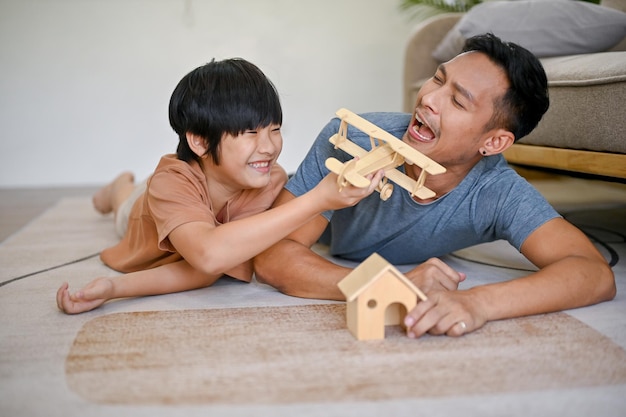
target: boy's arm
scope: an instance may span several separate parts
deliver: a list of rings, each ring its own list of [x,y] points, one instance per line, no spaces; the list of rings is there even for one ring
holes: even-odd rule
[[[429,294],[429,299],[425,302],[421,302],[407,316],[406,324],[410,335],[417,337],[425,333],[457,335],[480,328],[488,321],[559,311],[593,304],[611,299],[615,296],[616,290],[613,272],[599,252],[581,231],[563,219],[557,218],[547,222],[531,234],[522,245],[522,253],[541,270],[526,276],[504,282],[474,287],[468,290],[448,292],[440,291],[435,294]]]
[[[221,274],[211,275],[205,274],[193,268],[184,259],[177,262],[160,266],[155,268],[129,273],[114,277],[104,277],[96,278],[84,287],[73,294],[69,292],[68,284],[64,283],[57,292],[57,304],[59,309],[69,314],[75,314],[91,310],[112,299],[164,294],[206,287],[210,285],[220,278]]]
[[[370,178],[371,182],[369,188],[359,188],[349,185],[339,191],[336,174],[330,174],[323,178],[321,182],[310,191],[297,198],[293,198],[278,206],[264,212],[215,227],[206,223],[194,222],[181,225],[172,231],[169,236],[170,241],[176,249],[193,267],[210,275],[223,273],[257,255],[324,211],[337,209],[356,204],[360,200],[373,192],[383,175],[381,170]]]

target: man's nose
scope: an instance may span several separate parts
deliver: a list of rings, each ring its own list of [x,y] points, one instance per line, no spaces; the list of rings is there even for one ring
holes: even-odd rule
[[[436,113],[438,112],[441,95],[441,89],[435,89],[425,93],[422,97],[420,104],[425,107]]]

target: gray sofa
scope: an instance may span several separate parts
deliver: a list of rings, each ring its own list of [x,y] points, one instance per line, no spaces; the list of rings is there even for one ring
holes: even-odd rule
[[[549,79],[550,108],[536,129],[509,149],[504,155],[510,163],[524,166],[550,168],[565,171],[603,176],[613,179],[626,179],[626,37],[606,52],[540,58]],[[431,55],[442,40],[464,15],[459,13],[445,13],[420,23],[407,43],[405,58],[403,110],[407,112],[413,112],[416,95],[424,80],[432,76],[440,62]],[[602,0],[601,5],[626,12],[626,0]]]

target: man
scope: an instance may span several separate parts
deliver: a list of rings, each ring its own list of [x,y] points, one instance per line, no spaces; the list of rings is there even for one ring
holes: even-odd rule
[[[362,116],[447,168],[446,173],[428,177],[425,185],[437,194],[432,200],[420,200],[399,189],[385,202],[375,193],[352,207],[320,215],[254,259],[257,279],[293,296],[341,300],[345,299],[336,285],[351,269],[336,265],[310,250],[331,222],[330,250],[333,255],[360,262],[376,251],[393,264],[423,263],[405,274],[429,297],[406,315],[405,322],[409,338],[426,334],[457,336],[479,329],[488,321],[569,309],[612,299],[616,291],[613,273],[604,259],[582,232],[560,217],[538,192],[508,166],[501,154],[515,141],[534,129],[548,107],[547,80],[541,64],[530,52],[514,44],[505,43],[493,35],[482,35],[468,40],[463,53],[438,68],[435,74],[419,91],[414,114],[373,113]],[[454,270],[437,258],[460,248],[505,238],[540,269],[524,277],[458,291],[458,285],[466,276]],[[350,157],[327,141],[337,130],[339,122],[336,118],[321,133],[295,175],[281,192],[274,205],[282,205],[314,186],[325,174],[324,162],[330,155],[345,161]],[[353,129],[347,136],[362,146],[369,144],[369,137]],[[409,177],[418,179],[420,167],[405,164],[402,168]]]

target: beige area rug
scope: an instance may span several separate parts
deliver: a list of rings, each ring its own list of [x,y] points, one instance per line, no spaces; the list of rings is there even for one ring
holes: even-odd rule
[[[69,387],[89,401],[116,404],[233,404],[279,404],[305,402],[379,401],[420,397],[424,398],[455,397],[462,386],[465,395],[487,394],[624,384],[626,380],[626,352],[611,340],[577,320],[562,313],[491,323],[478,331],[458,339],[428,336],[417,342],[407,338],[398,326],[387,328],[386,340],[359,342],[345,329],[345,305],[326,305],[123,313],[111,314],[94,319],[85,324],[74,341],[67,357],[66,370]]]
[[[208,416],[378,416],[382,415],[475,416],[623,416],[626,405],[626,266],[625,230],[612,230],[602,238],[619,261],[614,266],[619,293],[614,301],[567,312],[490,323],[481,330],[460,338],[430,337],[410,340],[397,328],[389,328],[386,340],[359,342],[345,329],[344,304],[289,297],[256,282],[248,284],[223,279],[210,288],[182,293],[110,302],[95,311],[75,316],[64,315],[56,309],[54,294],[64,280],[76,289],[97,276],[116,275],[95,257],[82,260],[116,241],[110,219],[94,213],[88,196],[63,200],[0,246],[0,416]],[[496,267],[448,256],[443,260],[469,276],[462,288],[510,279],[527,273],[520,270]]]

